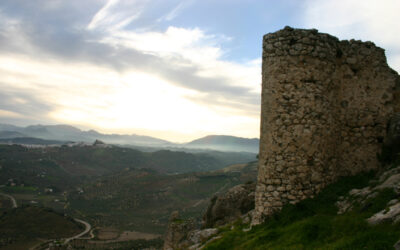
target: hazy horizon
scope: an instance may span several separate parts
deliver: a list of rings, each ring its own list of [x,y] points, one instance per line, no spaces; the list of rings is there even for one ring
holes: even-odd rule
[[[16,126],[21,128],[25,128],[31,126],[45,126],[43,127],[50,126],[68,126],[76,128],[84,132],[94,131],[103,134],[109,135],[113,134],[118,135],[128,135],[146,136],[153,137],[157,139],[160,139],[165,140],[172,143],[182,144],[186,143],[209,136],[230,136],[247,139],[259,139],[259,137],[243,137],[226,134],[207,134],[199,137],[195,137],[189,140],[185,141],[168,140],[154,136],[127,132],[128,133],[123,133],[107,132],[99,130],[94,129],[89,127],[83,127],[75,126],[68,124],[59,124],[61,123],[55,124],[43,124],[37,123],[39,124],[18,125],[9,123],[4,123],[0,122],[0,125],[9,125]]]
[[[395,70],[400,71],[400,39],[397,13],[400,8],[400,2],[395,0],[376,1],[372,0],[328,0],[240,1],[118,0],[56,1],[36,0],[2,0],[0,4],[0,92],[0,122],[24,126],[35,124],[68,124],[84,130],[93,129],[102,133],[133,134],[150,136],[174,142],[186,142],[208,135],[230,135],[248,138],[259,138],[261,75],[261,43],[263,35],[281,29],[287,25],[298,28],[314,28],[342,39],[353,39],[369,40],[386,50],[389,65]]]

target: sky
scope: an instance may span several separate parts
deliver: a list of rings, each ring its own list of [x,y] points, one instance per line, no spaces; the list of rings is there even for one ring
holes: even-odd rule
[[[0,122],[24,126],[34,124],[69,124],[84,129],[94,129],[104,133],[136,134],[156,137],[176,142],[184,142],[207,135],[220,134],[252,138],[259,137],[261,77],[261,44],[263,35],[281,29],[287,25],[297,28],[314,28],[342,39],[353,39],[373,42],[386,50],[389,66],[400,72],[400,28],[398,14],[400,7],[400,0],[171,0],[0,0]]]

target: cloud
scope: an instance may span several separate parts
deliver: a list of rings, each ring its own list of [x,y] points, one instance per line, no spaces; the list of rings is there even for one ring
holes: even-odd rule
[[[225,52],[221,45],[230,41],[224,34],[210,34],[199,28],[186,28],[171,26],[164,29],[137,29],[127,28],[132,20],[140,22],[146,12],[146,1],[84,1],[83,5],[88,4],[87,12],[82,12],[82,5],[77,1],[57,1],[50,4],[45,1],[14,2],[6,0],[0,4],[0,53],[1,87],[10,91],[3,93],[0,110],[25,117],[31,116],[45,123],[54,121],[112,130],[135,128],[135,129],[159,131],[168,128],[176,134],[180,131],[195,133],[235,133],[241,136],[255,137],[257,133],[260,96],[260,66],[258,61],[240,64],[223,60]],[[174,18],[187,4],[176,5],[174,11],[166,13],[166,18]],[[25,100],[28,105],[24,108],[12,106],[21,106],[14,100]],[[234,120],[238,123],[228,125]],[[250,126],[254,129],[244,129]]]
[[[0,88],[3,90],[0,94],[0,120],[6,119],[35,121],[37,122],[43,119],[48,119],[48,114],[56,107],[49,105],[36,96],[31,94],[27,89],[13,88],[12,85],[8,84],[4,82],[0,82]]]
[[[158,19],[157,18],[157,22],[170,21],[176,18],[179,14],[181,12],[195,1],[193,0],[188,0],[180,2],[177,6],[176,6],[169,12],[163,16]]]
[[[253,92],[257,93],[260,81],[258,65],[243,65],[221,60],[224,52],[219,45],[228,39],[223,36],[206,34],[203,30],[196,28],[188,29],[170,26],[164,31],[140,32],[120,28],[111,30],[106,27],[113,27],[113,22],[100,21],[115,15],[113,11],[121,10],[126,4],[119,1],[109,1],[93,16],[98,18],[92,18],[90,23],[97,19],[95,27],[100,22],[106,31],[96,32],[88,32],[84,29],[70,28],[71,24],[68,19],[58,25],[64,26],[62,34],[50,32],[53,30],[59,30],[59,26],[51,26],[47,31],[35,25],[43,22],[30,19],[31,15],[19,15],[13,19],[16,24],[12,30],[8,29],[4,33],[3,53],[18,52],[42,58],[50,58],[72,62],[76,61],[80,62],[84,61],[102,65],[118,71],[139,70],[158,75],[169,80],[173,84],[203,92],[230,96],[235,95],[240,98],[249,94],[253,97]],[[34,23],[33,27],[29,27],[29,23]],[[12,20],[12,18],[3,18],[7,20]],[[51,16],[45,19],[53,19]],[[72,26],[83,26],[76,24]]]
[[[178,86],[198,91],[207,95],[212,100],[218,100],[218,104],[223,104],[223,99],[230,99],[226,104],[231,103],[235,100],[239,103],[244,102],[259,105],[260,77],[260,69],[259,64],[250,63],[245,65],[224,61],[220,59],[224,52],[216,45],[221,38],[217,36],[208,35],[198,28],[190,29],[186,29],[174,27],[170,27],[164,32],[149,32],[119,31],[111,34],[102,40],[103,43],[108,44],[116,48],[129,48],[133,50],[142,52],[149,61],[141,59],[141,70],[147,70],[161,77]]]
[[[311,28],[317,28],[324,32],[327,32],[337,36],[342,39],[356,39],[369,40],[386,49],[389,63],[395,70],[400,71],[400,35],[400,27],[398,24],[398,12],[400,8],[400,1],[396,0],[384,0],[380,1],[370,0],[365,0],[361,1],[357,0],[308,0],[305,4],[304,26]]]
[[[101,28],[112,29],[120,29],[124,27],[140,16],[147,1],[147,0],[109,0],[94,16],[90,22],[87,27],[90,30]]]

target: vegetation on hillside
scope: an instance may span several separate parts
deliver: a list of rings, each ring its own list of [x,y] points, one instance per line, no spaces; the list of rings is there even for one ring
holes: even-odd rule
[[[33,206],[24,206],[17,208],[8,210],[0,215],[0,248],[19,249],[26,249],[24,244],[28,244],[34,242],[42,242],[37,239],[57,239],[70,237],[79,233],[84,229],[81,224],[77,223],[71,218],[58,213],[48,208],[44,208]]]
[[[95,224],[145,232],[163,233],[166,228],[171,212],[178,210],[183,217],[199,217],[205,209],[208,204],[210,197],[219,192],[224,192],[233,186],[249,181],[255,181],[256,175],[256,162],[242,165],[242,171],[222,171],[180,174],[176,175],[163,175],[147,169],[137,170],[129,170],[110,176],[106,176],[82,186],[83,192],[76,191],[70,194],[68,198],[70,208],[77,211],[87,219]]]
[[[393,249],[394,243],[400,239],[400,225],[387,223],[372,226],[367,223],[366,219],[375,213],[386,208],[388,201],[398,197],[391,189],[382,190],[376,197],[371,198],[363,205],[359,204],[351,211],[340,215],[336,214],[338,210],[335,204],[340,196],[346,196],[351,189],[367,187],[375,174],[370,172],[350,177],[344,177],[324,189],[316,198],[304,200],[294,205],[286,205],[282,211],[267,219],[265,223],[254,227],[250,231],[242,230],[250,225],[244,225],[239,222],[235,224],[234,229],[229,226],[221,228],[223,237],[207,245],[206,249],[322,249]]]
[[[106,145],[92,146],[29,148],[16,145],[0,145],[0,192],[12,194],[19,204],[29,204],[50,207],[59,212],[89,221],[94,226],[109,226],[122,230],[131,230],[154,233],[163,233],[171,211],[179,210],[183,216],[192,216],[199,217],[202,211],[206,206],[209,198],[217,192],[222,192],[237,184],[256,179],[256,164],[243,164],[243,171],[220,170],[226,163],[239,161],[242,157],[239,152],[232,157],[233,153],[215,152],[211,155],[203,152],[197,154],[168,151],[143,152],[133,149],[117,147],[110,147]],[[9,208],[9,200],[0,200],[0,211]]]
[[[38,187],[46,187],[53,186],[54,188],[63,189],[70,187],[90,177],[96,177],[105,175],[114,174],[127,169],[138,169],[145,168],[152,169],[160,173],[183,173],[216,170],[231,164],[249,162],[252,158],[247,154],[236,154],[236,157],[232,157],[230,153],[209,154],[205,153],[196,154],[181,152],[177,152],[165,150],[153,152],[142,152],[134,149],[117,147],[103,147],[89,146],[32,148],[28,148],[17,145],[0,145],[0,184],[4,184],[11,178],[15,180],[17,184],[21,184]]]

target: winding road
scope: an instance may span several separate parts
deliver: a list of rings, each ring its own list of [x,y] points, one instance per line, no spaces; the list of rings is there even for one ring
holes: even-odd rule
[[[66,244],[70,241],[76,239],[77,239],[88,233],[91,229],[91,225],[89,223],[79,219],[74,218],[75,221],[85,225],[85,230],[79,234],[69,238],[65,239],[64,244]]]
[[[12,201],[12,206],[13,208],[17,208],[17,203],[14,197],[10,195],[2,193],[0,193],[0,195],[8,198]]]
[[[89,232],[91,229],[91,225],[88,223],[82,220],[74,218],[75,221],[81,223],[85,225],[85,230],[77,235],[73,236],[69,238],[64,239],[64,242],[61,244],[65,245],[72,240],[77,239]],[[45,249],[48,250],[50,250],[50,244],[55,242],[59,240],[56,239],[49,239],[51,240],[47,240],[44,244],[43,242],[36,245],[30,248],[30,250],[34,250],[41,249],[46,245],[49,247]],[[91,232],[91,238],[95,236],[92,233]]]
[[[76,235],[69,238],[65,239],[64,244],[66,244],[70,241],[76,239],[77,239],[88,233],[91,229],[91,225],[87,222],[79,219],[74,218],[75,221],[77,222],[85,225],[85,230],[82,232]],[[7,194],[1,193],[0,192],[0,196],[2,196],[6,197],[10,199],[12,203],[12,207],[15,208],[19,207],[18,206],[16,200],[13,196]],[[92,233],[91,236],[92,237],[93,237]],[[33,249],[35,248],[34,246]]]

